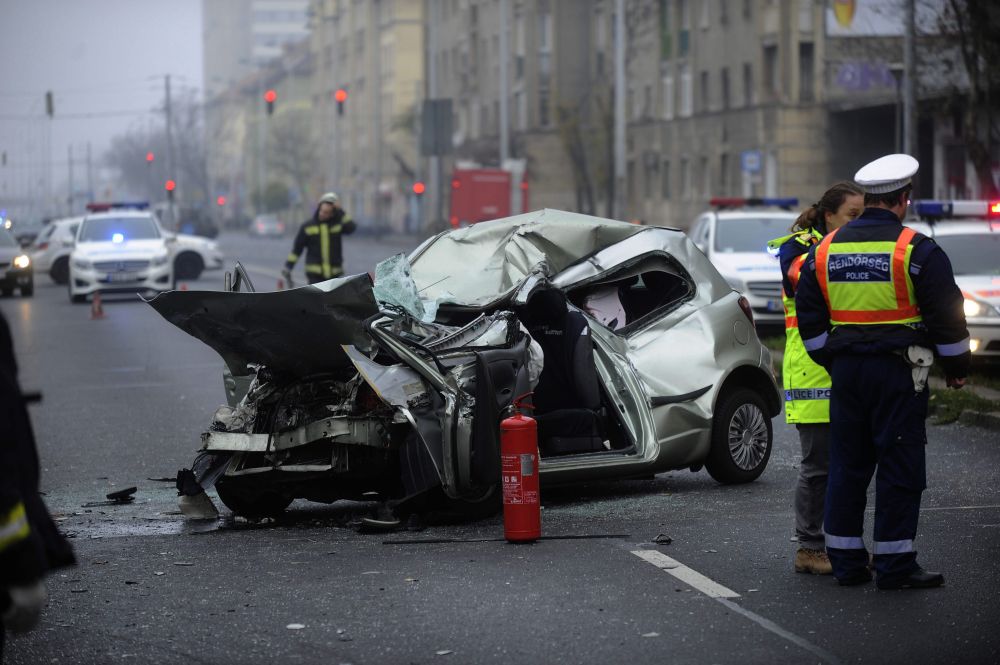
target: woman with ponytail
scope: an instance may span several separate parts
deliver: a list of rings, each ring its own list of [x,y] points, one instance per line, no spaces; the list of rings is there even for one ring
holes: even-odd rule
[[[783,278],[783,300],[785,311],[786,343],[782,367],[786,421],[795,424],[799,434],[802,456],[795,494],[796,534],[798,545],[794,562],[795,572],[830,575],[832,571],[825,549],[823,526],[825,497],[829,464],[829,401],[831,381],[826,370],[812,361],[805,350],[798,330],[794,298],[800,270],[808,255],[809,249],[826,235],[859,216],[864,208],[863,191],[852,182],[839,182],[828,189],[820,199],[798,217],[791,229],[792,234],[770,241],[769,248],[778,252]]]

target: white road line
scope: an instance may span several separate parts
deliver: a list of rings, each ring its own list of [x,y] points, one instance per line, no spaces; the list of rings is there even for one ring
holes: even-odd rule
[[[840,665],[840,659],[830,652],[787,630],[770,620],[742,607],[729,599],[740,598],[739,594],[721,585],[674,559],[656,550],[635,550],[631,553],[666,572],[681,581],[691,586],[707,596],[716,600],[732,611],[749,619],[770,632],[813,654],[829,665]]]
[[[740,598],[739,594],[721,585],[666,555],[656,550],[636,550],[631,553],[661,569],[711,598]]]

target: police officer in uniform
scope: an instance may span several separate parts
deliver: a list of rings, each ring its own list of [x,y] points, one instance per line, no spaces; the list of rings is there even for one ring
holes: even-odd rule
[[[946,254],[930,239],[903,226],[917,161],[909,155],[895,154],[875,160],[858,171],[854,178],[865,191],[865,210],[860,217],[828,235],[810,251],[801,273],[795,300],[800,334],[810,357],[830,371],[832,382],[830,410],[830,464],[824,526],[826,547],[836,579],[842,585],[862,584],[871,580],[863,531],[866,491],[873,475],[877,481],[873,547],[877,587],[884,589],[940,587],[943,575],[926,571],[917,564],[915,544],[921,494],[926,485],[925,456],[928,392],[925,380],[932,360],[940,363],[950,387],[962,388],[970,361],[969,337],[963,310],[963,299]]]
[[[302,224],[295,238],[292,250],[287,259],[281,275],[291,284],[291,272],[302,253],[305,249],[305,273],[310,284],[329,279],[343,275],[342,260],[342,235],[353,233],[356,225],[340,206],[338,196],[333,192],[322,195],[313,217]]]
[[[832,568],[826,552],[823,525],[829,463],[829,401],[831,384],[828,372],[809,358],[799,334],[794,297],[803,265],[811,247],[821,241],[824,236],[859,216],[863,209],[863,191],[852,182],[839,182],[829,188],[818,201],[800,215],[792,227],[792,233],[769,242],[770,251],[777,251],[783,276],[782,299],[785,313],[786,341],[782,365],[782,377],[785,399],[784,409],[787,422],[797,427],[802,455],[794,496],[796,541],[798,545],[793,564],[795,572],[814,574],[832,574]]]

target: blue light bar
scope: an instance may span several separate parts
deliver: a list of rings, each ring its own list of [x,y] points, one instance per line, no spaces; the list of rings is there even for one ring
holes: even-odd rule
[[[933,200],[916,201],[915,209],[918,216],[923,217],[928,217],[939,218],[951,216],[952,212],[952,203],[943,201]]]
[[[785,208],[797,207],[799,203],[798,199],[793,197],[788,198],[762,198],[761,201],[763,205],[768,205]]]

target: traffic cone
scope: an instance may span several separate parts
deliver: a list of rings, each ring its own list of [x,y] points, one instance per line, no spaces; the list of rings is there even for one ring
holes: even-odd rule
[[[92,298],[91,317],[89,317],[93,320],[105,318],[105,314],[103,310],[100,291],[95,291]]]
[[[187,291],[188,289],[186,283],[181,283],[179,291]]]

